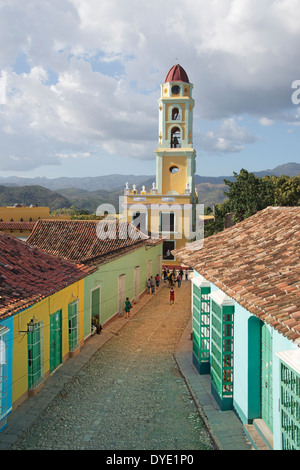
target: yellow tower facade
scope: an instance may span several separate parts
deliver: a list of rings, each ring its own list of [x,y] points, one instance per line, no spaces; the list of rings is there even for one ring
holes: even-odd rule
[[[192,86],[184,69],[178,64],[170,69],[164,82],[161,86],[161,96],[159,100],[159,126],[158,147],[155,151],[156,159],[156,181],[149,192],[142,186],[142,191],[138,191],[134,185],[132,189],[126,188],[124,194],[125,217],[144,232],[148,232],[152,238],[163,238],[163,264],[174,267],[180,266],[173,254],[172,250],[185,246],[188,242],[192,241],[195,230],[195,211],[197,200],[194,183],[196,153],[192,145],[193,133],[193,115],[194,101],[192,97]]]

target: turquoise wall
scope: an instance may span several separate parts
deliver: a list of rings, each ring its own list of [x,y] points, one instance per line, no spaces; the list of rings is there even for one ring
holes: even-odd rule
[[[235,301],[234,328],[234,382],[233,405],[235,410],[241,421],[245,424],[251,422],[256,418],[260,418],[261,414],[261,341],[260,334],[261,322],[257,317],[251,314]],[[273,398],[273,446],[274,450],[281,450],[281,443],[280,396],[280,360],[276,353],[284,351],[297,350],[298,347],[271,327],[267,325],[272,337],[272,352]],[[220,289],[211,283],[211,293]],[[199,274],[194,270],[194,275],[196,278]]]
[[[157,257],[162,254],[162,243],[154,247],[144,247],[139,248],[134,251],[108,263],[101,265],[96,272],[85,278],[84,297],[84,336],[86,337],[90,334],[91,328],[91,290],[99,286],[101,289],[101,304],[100,323],[102,325],[118,312],[118,280],[120,275],[125,275],[125,296],[132,300],[134,296],[134,273],[135,267],[140,266],[139,295],[146,289],[146,284],[148,271],[148,261],[152,260],[152,276],[154,277],[157,273]]]
[[[241,420],[244,424],[250,422],[254,419],[260,417],[260,321],[237,303],[235,303],[234,326],[234,395],[233,404]]]

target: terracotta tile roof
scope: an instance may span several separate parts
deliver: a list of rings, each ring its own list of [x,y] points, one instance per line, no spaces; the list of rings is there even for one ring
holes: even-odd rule
[[[34,304],[44,298],[83,278],[87,275],[95,270],[81,265],[58,259],[36,248],[31,247],[24,242],[4,233],[0,233],[0,318],[3,319]]]
[[[125,222],[90,220],[39,220],[26,242],[30,245],[35,246],[52,254],[63,259],[85,263],[94,261],[102,262],[104,257],[109,256],[113,253],[119,252],[121,256],[125,248],[134,247],[147,244],[155,244],[160,241],[152,240],[129,223]],[[106,231],[107,226],[109,231]]]
[[[0,231],[5,230],[33,230],[35,223],[36,222],[0,222]]]
[[[300,346],[300,207],[269,207],[242,222],[219,233],[205,239],[203,248],[194,251],[186,248],[173,251],[178,259],[196,270],[208,280],[213,283],[251,313],[255,315]],[[189,248],[194,248],[192,243]]]

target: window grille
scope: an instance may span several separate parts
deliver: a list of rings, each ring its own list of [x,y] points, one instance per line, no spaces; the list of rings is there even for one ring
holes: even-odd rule
[[[211,308],[211,322],[212,326],[211,339],[211,379],[221,400],[228,398],[232,398],[233,394],[233,321],[234,305],[228,305],[220,306],[212,299]]]
[[[77,298],[76,300],[69,304],[68,307],[68,322],[69,344],[69,351],[73,351],[77,349],[79,345],[80,339],[80,319],[79,312],[80,314],[79,305],[79,301]]]
[[[201,373],[209,373],[210,349],[210,300],[209,296],[211,288],[207,286],[202,286],[195,283],[193,286],[193,353],[196,359],[200,374]]]
[[[300,450],[300,375],[286,365],[281,362],[281,426],[282,446],[282,450]]]
[[[44,349],[43,347],[44,343],[43,322],[35,323],[34,331],[27,333],[28,362],[28,386],[29,390],[34,389],[44,380]]]

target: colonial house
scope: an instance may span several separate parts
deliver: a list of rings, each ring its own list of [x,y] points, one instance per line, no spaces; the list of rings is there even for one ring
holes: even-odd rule
[[[0,430],[6,426],[7,415],[29,396],[36,393],[43,385],[46,378],[56,367],[78,351],[83,340],[84,277],[93,272],[93,268],[58,259],[51,255],[36,248],[31,247],[24,242],[4,233],[0,233]]]
[[[76,220],[39,220],[27,241],[29,245],[35,246],[61,259],[95,268],[95,272],[84,279],[84,336],[86,340],[91,334],[91,328],[103,327],[117,315],[123,313],[126,297],[137,304],[140,296],[146,292],[147,279],[162,271],[162,240],[153,240],[130,223],[120,221]]]
[[[34,204],[27,206],[18,203],[11,206],[0,206],[0,231],[25,241],[28,237],[33,229],[36,221],[42,218],[50,218],[50,211],[49,207],[41,207]]]
[[[300,254],[300,207],[268,207],[240,223],[204,240],[203,250],[197,249],[197,242],[176,252],[177,258],[194,269],[192,304],[193,326],[193,363],[200,374],[210,374],[212,395],[222,411],[233,409],[244,424],[245,431],[254,448],[258,448],[254,437],[257,432],[271,450],[300,450]]]
[[[35,222],[23,222],[25,221],[17,222],[12,221],[6,222],[0,221],[0,231],[3,232],[20,239],[24,241],[28,238],[35,225]]]

